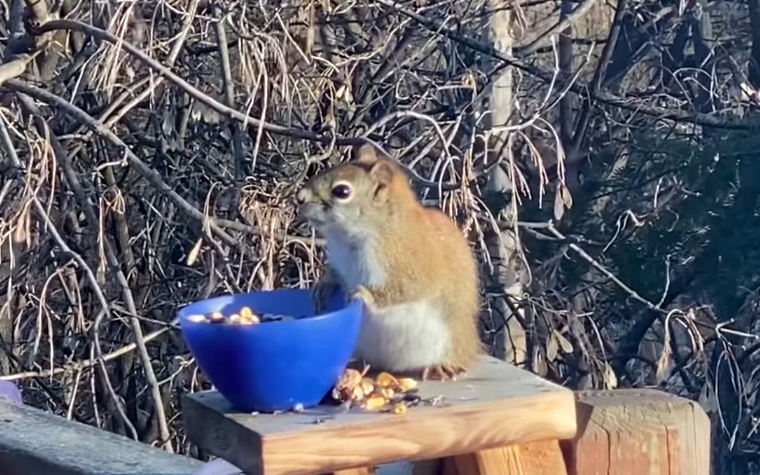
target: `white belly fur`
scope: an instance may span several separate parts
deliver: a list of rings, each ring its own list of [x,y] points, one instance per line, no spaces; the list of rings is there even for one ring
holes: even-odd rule
[[[347,286],[351,289],[359,285],[370,287],[383,285],[386,277],[385,271],[376,258],[374,250],[368,240],[361,243],[353,243],[345,239],[328,236],[326,246],[331,265],[341,276]]]
[[[366,311],[354,356],[362,359],[372,367],[389,371],[406,371],[444,364],[450,337],[449,332],[438,309],[425,302],[414,302],[385,307],[375,312]]]
[[[381,368],[388,371],[407,371],[446,363],[445,358],[450,340],[450,334],[440,310],[436,306],[424,302],[409,302],[382,308],[375,312],[365,312],[361,331],[354,356],[363,359],[372,366]],[[369,288],[383,286],[387,276],[385,270],[378,259],[371,238],[351,242],[339,235],[327,237],[327,250],[331,265],[341,276],[349,291],[360,284]]]

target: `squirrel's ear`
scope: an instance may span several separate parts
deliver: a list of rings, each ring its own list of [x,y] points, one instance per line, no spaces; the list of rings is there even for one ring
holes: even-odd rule
[[[355,162],[365,166],[374,182],[378,184],[380,188],[385,188],[390,184],[396,171],[393,165],[385,159],[381,159],[377,149],[372,144],[366,143],[353,149],[353,158]]]
[[[383,186],[388,186],[392,181],[393,177],[395,173],[395,170],[392,164],[384,160],[379,160],[374,163],[370,170],[370,174],[374,180],[379,184]]]
[[[374,163],[378,160],[378,156],[377,151],[374,146],[366,143],[353,149],[353,158],[356,162],[366,164],[370,164]]]

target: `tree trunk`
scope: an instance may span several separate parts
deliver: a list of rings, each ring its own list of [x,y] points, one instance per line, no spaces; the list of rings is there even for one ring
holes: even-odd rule
[[[488,150],[489,162],[500,159],[501,165],[493,168],[486,189],[486,202],[493,203],[491,210],[500,225],[501,230],[493,230],[487,237],[488,250],[492,265],[484,274],[484,284],[490,296],[489,306],[496,329],[493,351],[496,356],[516,365],[525,364],[529,352],[527,335],[524,326],[524,311],[519,311],[518,319],[514,317],[511,309],[517,308],[522,297],[525,279],[523,274],[519,243],[519,237],[516,232],[517,208],[513,197],[514,187],[510,172],[512,160],[512,139],[509,133],[492,131]],[[512,68],[507,68],[495,82],[488,101],[490,127],[507,125],[511,120],[513,100],[513,85]],[[508,55],[512,53],[513,40],[511,26],[511,11],[503,0],[490,0],[489,6],[492,13],[487,17],[490,24],[483,30],[489,32],[491,41],[495,49]]]

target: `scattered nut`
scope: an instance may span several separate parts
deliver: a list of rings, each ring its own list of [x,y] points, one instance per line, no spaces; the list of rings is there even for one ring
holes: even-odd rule
[[[378,386],[383,387],[392,387],[390,388],[397,387],[398,383],[397,379],[390,374],[386,372],[381,372],[376,378],[376,382]]]
[[[374,396],[365,400],[362,406],[364,409],[372,411],[372,410],[376,410],[380,409],[385,406],[387,402],[385,398],[381,396]]]
[[[399,414],[407,411],[410,404],[405,402],[413,392],[417,392],[418,383],[414,379],[408,378],[398,379],[386,372],[382,372],[374,378],[364,377],[369,368],[365,366],[365,370],[361,373],[355,369],[346,369],[332,390],[332,398],[337,402],[343,404],[355,402],[361,407],[367,410],[375,410],[392,406],[392,409],[383,409],[384,411]]]
[[[261,323],[260,319],[254,314],[245,317],[241,314],[240,319],[241,317],[240,323],[244,325],[250,325],[257,324]]]
[[[337,386],[340,388],[347,387],[354,387],[360,385],[362,382],[362,375],[356,370],[348,368],[350,369],[345,370],[343,374],[338,382]]]
[[[362,387],[360,386],[356,386],[351,389],[351,397],[350,395],[351,400],[358,401],[364,398],[365,394]]]
[[[238,313],[234,313],[229,315],[225,318],[224,314],[220,311],[216,311],[206,315],[192,315],[188,317],[188,320],[197,323],[205,322],[220,323],[224,323],[224,322],[235,325],[251,325],[261,323],[262,319],[249,307],[243,306]],[[287,317],[281,316],[275,316],[276,319],[282,319]]]
[[[393,398],[394,394],[394,390],[392,388],[388,387],[383,387],[385,388],[377,388],[379,389],[378,394],[387,399],[389,399]]]
[[[371,394],[373,393],[375,388],[374,386],[374,382],[372,379],[368,378],[363,378],[361,382],[361,386],[365,394]]]

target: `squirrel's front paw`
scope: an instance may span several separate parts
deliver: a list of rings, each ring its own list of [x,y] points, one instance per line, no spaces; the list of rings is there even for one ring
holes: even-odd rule
[[[359,300],[363,301],[366,307],[371,309],[375,307],[375,301],[373,296],[370,292],[366,287],[360,285],[356,287],[350,295],[349,298],[350,301]]]

